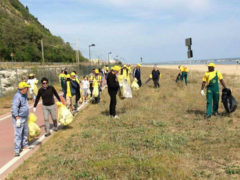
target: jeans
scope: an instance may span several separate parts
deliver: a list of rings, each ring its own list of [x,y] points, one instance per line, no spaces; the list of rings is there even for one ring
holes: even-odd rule
[[[12,122],[13,122],[15,137],[14,135],[14,149],[16,153],[20,153],[20,152],[22,148],[28,146],[28,117],[22,117],[20,118],[21,122],[21,127],[16,127],[16,120],[13,116],[12,118]]]

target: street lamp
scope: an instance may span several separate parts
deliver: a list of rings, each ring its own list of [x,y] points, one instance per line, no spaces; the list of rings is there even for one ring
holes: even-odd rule
[[[110,54],[112,54],[112,52],[108,52],[108,64],[110,64],[110,56],[109,58]]]
[[[91,60],[91,52],[90,48],[95,46],[95,44],[91,44],[90,46],[89,44],[89,60]]]

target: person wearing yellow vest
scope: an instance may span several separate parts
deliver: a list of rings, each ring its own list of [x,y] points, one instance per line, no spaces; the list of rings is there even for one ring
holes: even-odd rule
[[[180,66],[179,66],[181,77],[181,81],[183,81],[184,79],[186,86],[188,83],[188,73],[189,71],[187,67],[182,65]]]
[[[99,69],[95,69],[95,76],[93,80],[93,86],[93,88],[95,84],[94,83],[97,83],[99,91],[98,96],[95,100],[96,103],[99,103],[100,101],[101,86],[102,84],[102,77],[99,71]]]
[[[129,75],[129,71],[126,65],[124,65],[121,69],[121,73],[120,73],[123,77],[123,79],[127,80],[127,79]]]
[[[90,88],[89,88],[91,93],[90,96],[91,98],[93,94],[93,82],[95,75],[95,70],[93,67],[92,71],[89,76]]]
[[[71,77],[68,73],[68,75],[66,75],[66,80],[64,84],[64,89],[66,100],[67,107],[71,112],[75,112],[73,111],[76,110],[76,101],[77,93],[78,93],[80,88],[78,83],[76,81],[72,81]]]
[[[65,76],[65,71],[63,70],[61,70],[61,73],[59,75],[59,82],[61,85],[61,86],[63,92],[63,87],[66,75]]]
[[[78,87],[76,90],[76,95],[75,102],[73,102],[74,104],[74,108],[77,109],[78,107],[78,102],[80,98],[80,83],[78,78],[76,78],[76,72],[74,71],[72,72],[70,73],[72,74],[70,74],[72,82]]]
[[[220,82],[225,89],[226,87],[226,86],[224,82],[222,74],[218,71],[215,70],[215,65],[214,63],[210,63],[208,66],[208,72],[205,73],[202,80],[201,95],[203,96],[205,95],[204,91],[205,85],[207,88],[207,96],[206,94],[207,102],[207,107],[206,118],[210,118],[212,114],[214,115],[218,115],[219,99],[219,82],[217,81],[221,81]]]

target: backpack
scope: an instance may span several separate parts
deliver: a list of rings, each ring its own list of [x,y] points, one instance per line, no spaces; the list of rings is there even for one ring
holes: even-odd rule
[[[222,91],[222,102],[227,113],[231,113],[235,111],[237,108],[238,102],[236,100],[232,95],[231,90],[227,88],[224,88]]]

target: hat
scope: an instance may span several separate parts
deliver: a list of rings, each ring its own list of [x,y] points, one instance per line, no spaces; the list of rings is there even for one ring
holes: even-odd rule
[[[29,87],[31,86],[25,82],[20,82],[18,85],[18,89],[30,88]]]
[[[71,72],[71,76],[75,76],[77,75],[73,72]]]
[[[32,73],[28,75],[30,76],[28,77],[31,77],[35,75]]]
[[[68,74],[67,73],[66,78],[70,78],[70,74]]]
[[[106,67],[106,70],[109,70],[109,67]]]
[[[98,74],[99,72],[99,70],[97,69],[95,69],[95,73]]]
[[[113,67],[112,66],[112,70],[116,71],[120,71],[121,69],[121,67],[116,65]]]
[[[208,63],[208,67],[215,67],[215,64],[214,63],[210,63],[209,65]]]
[[[137,64],[138,67],[141,67],[141,64]]]
[[[127,65],[123,65],[123,67],[127,67]]]

